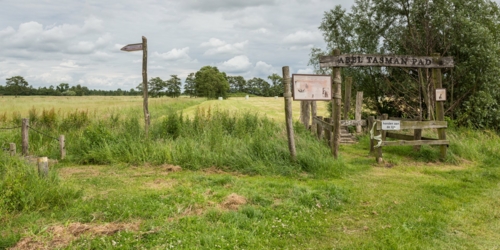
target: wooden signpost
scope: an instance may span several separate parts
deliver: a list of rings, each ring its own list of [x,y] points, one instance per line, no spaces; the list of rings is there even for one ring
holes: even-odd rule
[[[142,36],[142,43],[130,44],[127,45],[120,49],[123,51],[129,52],[138,51],[143,51],[143,65],[142,69],[143,83],[143,108],[145,123],[145,132],[147,137],[150,123],[150,115],[148,109],[148,93],[147,70],[147,41],[146,37]]]
[[[437,60],[434,60],[433,57],[421,56],[410,56],[388,55],[373,55],[351,54],[345,54],[347,55],[324,56],[320,58],[320,67],[359,67],[363,66],[390,67],[399,67],[422,68],[447,68],[454,67],[453,57],[441,57]]]
[[[414,129],[417,132],[422,129],[434,126],[424,122],[411,123],[382,119],[378,120],[377,128],[372,131],[372,136],[380,140],[377,151],[377,163],[382,161],[381,146],[406,145],[440,145],[441,157],[444,160],[447,144],[445,131],[446,125],[444,121],[444,112],[443,103],[446,99],[446,90],[442,88],[442,75],[441,68],[450,68],[454,67],[454,62],[452,57],[440,57],[438,53],[431,56],[381,55],[347,54],[341,55],[339,50],[334,50],[334,54],[330,56],[324,56],[320,58],[320,68],[331,67],[335,85],[333,88],[332,116],[333,124],[329,125],[333,131],[332,150],[333,155],[337,158],[338,154],[338,140],[340,133],[338,128],[341,126],[340,115],[340,68],[345,67],[396,67],[419,68],[425,68],[432,69],[432,78],[436,92],[436,121],[441,124],[437,127],[439,140],[429,141],[422,141],[416,132],[414,137],[414,142],[407,141],[389,142],[385,141],[387,134],[386,130]],[[373,118],[368,122],[370,125],[374,123]],[[356,120],[360,119],[356,117]]]

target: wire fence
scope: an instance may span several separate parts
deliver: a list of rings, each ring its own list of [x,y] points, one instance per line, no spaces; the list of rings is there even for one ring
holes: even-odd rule
[[[35,129],[31,126],[27,126],[31,129],[29,130],[32,130],[37,133],[52,139],[59,141],[59,139],[50,135],[46,134]]]
[[[16,127],[12,127],[0,128],[0,130],[9,130],[21,128],[23,126],[18,126]]]

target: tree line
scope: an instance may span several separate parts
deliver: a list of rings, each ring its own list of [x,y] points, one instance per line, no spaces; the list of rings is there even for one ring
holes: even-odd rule
[[[261,78],[256,77],[246,80],[241,76],[229,76],[224,72],[219,71],[217,67],[211,66],[205,66],[196,72],[188,75],[184,83],[184,92],[181,91],[182,87],[182,80],[176,75],[171,75],[169,80],[164,80],[159,77],[152,77],[148,82],[148,95],[153,98],[165,96],[174,98],[178,97],[182,94],[192,97],[205,97],[211,99],[216,99],[219,97],[227,98],[230,94],[242,93],[265,97],[274,96],[283,96],[283,88],[281,75],[273,74],[268,77],[269,82]],[[72,86],[68,83],[61,83],[55,86],[33,88],[22,76],[14,76],[6,79],[5,86],[0,85],[0,95],[24,96],[29,95],[62,96],[88,96],[92,95],[113,96],[133,96],[142,95],[142,83],[135,88],[128,90],[116,89],[118,90],[102,90],[90,89],[85,86],[78,85]]]

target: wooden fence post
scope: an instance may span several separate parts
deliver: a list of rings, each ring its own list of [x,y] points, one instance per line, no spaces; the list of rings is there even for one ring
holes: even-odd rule
[[[148,89],[147,68],[147,52],[148,54],[147,45],[147,38],[143,36],[142,37],[143,58],[142,77],[143,75],[143,108],[145,123],[145,129],[146,137],[148,137],[149,126],[150,124],[150,116],[148,108]]]
[[[310,101],[300,101],[300,107],[301,105],[300,111],[301,109],[300,116],[300,120],[306,129],[306,130],[309,129],[310,119],[311,116],[310,111],[311,111],[310,106]]]
[[[16,144],[14,143],[10,143],[9,152],[10,152],[10,156],[15,156],[16,154]]]
[[[360,119],[361,121],[362,113],[363,93],[364,92],[359,91],[358,90],[356,97],[355,117],[355,120],[359,121]],[[356,128],[356,133],[358,133],[358,134],[362,132],[362,127],[361,125],[357,125]],[[369,129],[371,129],[370,126]]]
[[[315,133],[317,128],[316,123],[315,119],[313,118],[317,116],[317,105],[316,101],[311,101],[311,113],[312,119],[311,126],[311,130],[313,133],[313,134]]]
[[[28,131],[29,121],[27,118],[23,118],[22,121],[21,133],[22,139],[22,154],[23,156],[27,156],[29,153],[29,135]]]
[[[333,138],[331,143],[331,147],[332,153],[335,159],[337,159],[339,155],[340,137],[340,131],[341,109],[341,71],[339,67],[332,67],[332,71],[334,79],[333,80],[333,84],[332,88],[333,90],[332,99],[333,97],[332,104],[332,117],[333,121],[332,122],[334,127],[332,133],[333,131]],[[334,52],[334,56],[340,56],[340,50],[335,48]]]
[[[434,84],[435,89],[442,88],[442,73],[440,68],[433,68],[432,71],[432,77]],[[437,102],[435,97],[434,100],[436,103],[436,120],[439,121],[444,121],[444,103],[441,101]],[[446,140],[446,132],[445,128],[438,128],[437,131],[439,140]],[[440,159],[443,160],[446,158],[447,150],[447,146],[445,145],[441,145],[440,148]],[[439,62],[440,58],[440,57],[439,53],[435,53],[431,56],[433,56],[433,61],[435,62]],[[434,94],[435,96],[435,91]]]
[[[324,135],[327,141],[328,145],[331,145],[332,143],[332,129],[327,127],[322,128],[324,129]],[[326,123],[331,124],[331,122],[332,118],[323,118],[323,119]]]
[[[347,77],[345,81],[345,88],[344,97],[345,95],[344,104],[344,112],[343,117],[344,115],[344,120],[350,120],[349,117],[350,105],[351,99],[352,81],[352,77]]]
[[[283,75],[282,82],[283,80],[284,90],[285,108],[286,124],[288,140],[288,144],[290,153],[291,160],[296,162],[296,152],[294,138],[293,122],[292,111],[292,100],[291,87],[290,89],[291,82],[289,68],[287,65],[282,68]]]
[[[316,122],[316,132],[318,140],[320,140],[321,142],[323,135],[323,129],[322,124],[318,122],[317,124]],[[317,120],[318,119],[322,120],[324,118],[321,116],[317,116]]]
[[[47,177],[48,175],[48,170],[49,172],[48,165],[48,158],[46,157],[39,157],[37,160],[38,170],[39,176],[43,177]]]
[[[65,143],[65,137],[64,135],[60,135],[59,138],[59,146],[61,158],[61,160],[65,158],[66,154]]]

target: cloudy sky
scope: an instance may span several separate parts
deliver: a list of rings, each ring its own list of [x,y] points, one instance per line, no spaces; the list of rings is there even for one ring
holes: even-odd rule
[[[34,87],[57,85],[64,82],[73,85],[79,84],[94,89],[120,89],[128,90],[141,83],[142,52],[124,52],[119,49],[129,43],[140,43],[142,35],[148,38],[148,77],[160,77],[165,80],[175,74],[182,78],[206,65],[216,66],[229,75],[240,75],[248,79],[255,77],[267,78],[272,73],[281,74],[281,66],[291,66],[291,73],[310,73],[312,68],[307,65],[311,46],[324,47],[323,37],[318,29],[324,13],[339,4],[349,9],[352,1],[344,0],[188,0],[165,1],[147,0],[140,1],[122,0],[0,0],[0,84],[4,85],[5,78],[21,75]]]

